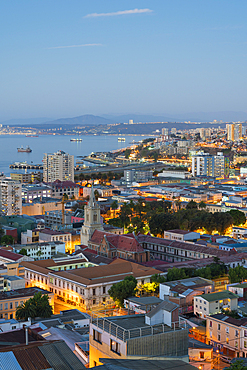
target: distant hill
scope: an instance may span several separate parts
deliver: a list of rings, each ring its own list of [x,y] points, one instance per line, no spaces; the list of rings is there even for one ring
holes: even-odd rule
[[[239,111],[240,112],[230,111],[220,111],[218,112],[195,112],[180,114],[173,115],[169,114],[160,115],[142,114],[136,114],[114,115],[101,115],[105,118],[110,119],[115,122],[124,123],[128,123],[132,119],[135,123],[142,122],[182,122],[186,121],[197,122],[211,122],[214,120],[226,122],[239,121],[247,121],[247,112],[243,112]]]
[[[39,117],[41,118],[37,118],[19,119],[12,119],[1,122],[1,124],[5,125],[16,126],[30,126],[38,124],[42,124],[43,123],[51,120],[51,118],[45,117]]]
[[[90,115],[84,115],[80,116],[71,118],[63,118],[51,121],[48,121],[43,124],[48,125],[62,125],[60,126],[67,125],[77,125],[81,126],[96,125],[106,124],[115,123],[112,120],[98,116]]]

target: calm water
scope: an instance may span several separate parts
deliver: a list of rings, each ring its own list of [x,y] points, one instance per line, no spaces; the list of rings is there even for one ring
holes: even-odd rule
[[[46,153],[53,153],[59,150],[62,150],[74,156],[76,161],[76,157],[90,154],[91,152],[104,151],[109,151],[123,148],[128,146],[134,140],[136,141],[143,140],[146,136],[126,136],[126,142],[118,142],[118,136],[80,136],[84,140],[81,142],[70,142],[70,138],[75,136],[50,136],[42,135],[38,137],[26,137],[23,135],[0,135],[0,172],[4,172],[5,175],[10,175],[10,172],[24,172],[15,170],[9,168],[9,165],[15,162],[20,162],[27,161],[27,163],[42,164],[43,154]],[[17,148],[22,146],[25,148],[28,144],[33,151],[30,153],[18,153]]]

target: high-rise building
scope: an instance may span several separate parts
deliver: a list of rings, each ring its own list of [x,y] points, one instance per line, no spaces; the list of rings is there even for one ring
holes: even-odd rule
[[[53,182],[57,180],[64,181],[74,181],[74,156],[69,154],[62,151],[58,151],[58,152],[53,154],[49,154],[45,153],[43,159],[43,181],[46,182]]]
[[[227,138],[228,141],[238,141],[242,139],[242,123],[233,123],[231,124],[226,124]]]
[[[225,163],[226,165],[225,158],[223,154],[224,153],[217,153],[216,157],[207,153],[202,153],[195,156],[192,156],[192,175],[195,176],[200,176],[221,177],[219,178],[225,177]]]
[[[21,184],[10,179],[5,178],[0,180],[0,213],[3,215],[8,215],[6,216],[15,215],[21,215],[22,213],[22,186]]]

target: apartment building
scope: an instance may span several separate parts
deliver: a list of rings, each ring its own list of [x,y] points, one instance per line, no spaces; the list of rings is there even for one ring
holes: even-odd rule
[[[203,259],[216,256],[221,258],[235,253],[237,252],[231,251],[232,252],[217,249],[217,248],[210,247],[199,244],[187,242],[166,240],[166,239],[155,237],[148,235],[139,234],[136,237],[141,246],[146,250],[150,250],[150,255],[154,258],[169,262],[177,262],[188,261],[192,260]]]
[[[45,227],[46,225],[47,228],[56,229],[59,227],[66,225],[71,225],[72,212],[68,211],[56,210],[52,210],[54,211],[46,211],[44,215]]]
[[[15,318],[16,309],[18,306],[23,304],[24,302],[33,297],[35,293],[41,292],[43,294],[47,294],[49,298],[49,302],[52,307],[54,307],[54,295],[52,292],[36,287],[29,287],[29,288],[0,292],[0,318],[8,319],[12,319]]]
[[[49,242],[38,242],[38,243],[15,245],[15,250],[18,254],[22,249],[26,250],[28,256],[39,260],[51,258],[56,255],[60,253],[65,254],[65,243],[62,241],[53,241]]]
[[[22,215],[22,185],[14,180],[4,178],[0,180],[0,213],[3,215],[7,216],[18,215]]]
[[[225,158],[222,152],[218,152],[216,156],[210,155],[207,153],[201,153],[194,156],[192,156],[192,175],[195,176],[202,176],[219,177],[224,178],[225,174],[225,167],[226,165]]]
[[[86,309],[90,309],[106,303],[113,303],[109,296],[108,291],[113,284],[123,280],[127,276],[131,275],[135,277],[139,284],[149,283],[151,276],[158,272],[156,269],[148,267],[124,260],[117,259],[107,265],[88,267],[93,265],[86,259],[74,259],[68,258],[63,261],[57,262],[52,259],[29,262],[21,262],[25,269],[26,286],[37,286],[55,293],[55,298],[58,302],[62,300],[69,304]]]
[[[52,196],[52,190],[49,186],[45,185],[41,185],[37,184],[38,185],[23,185],[22,188],[22,198],[25,203],[33,202],[34,199],[38,198],[42,199],[43,198],[47,198]]]
[[[43,173],[39,171],[35,172],[23,173],[11,173],[10,176],[12,180],[17,181],[21,183],[28,183],[36,181],[41,182],[43,178]]]
[[[242,134],[242,123],[233,123],[231,124],[226,124],[227,138],[228,141],[237,141],[241,140],[243,135]]]
[[[182,360],[188,361],[188,332],[184,325],[178,318],[178,306],[173,302],[163,302],[147,314],[140,314],[102,318],[96,318],[92,317],[89,334],[90,354],[90,367],[97,366],[101,364],[100,358],[127,359],[143,359],[147,357],[154,357],[159,360],[172,358],[175,357]]]
[[[60,242],[60,243],[65,245],[65,250],[66,252],[72,249],[71,240],[72,242],[72,237],[70,232],[53,230],[49,229],[44,229],[39,232],[39,241],[40,243],[45,242]],[[61,249],[61,253],[65,253],[64,250],[64,248],[60,247],[59,248],[59,252]]]
[[[52,195],[53,197],[62,198],[65,193],[69,198],[72,198],[73,197],[77,199],[79,196],[79,192],[80,186],[72,181],[66,180],[68,181],[62,181],[58,179],[56,181],[49,183],[50,188],[51,186],[52,191]]]
[[[247,357],[247,318],[236,319],[228,316],[224,314],[220,313],[220,314],[211,315],[210,317],[207,317],[206,324],[206,336],[209,344],[218,349],[220,353],[226,356],[231,357]]]
[[[45,153],[43,159],[43,179],[45,183],[51,183],[57,180],[64,181],[74,181],[74,156],[64,152],[60,150],[56,153],[50,154]]]
[[[227,290],[208,294],[204,294],[194,297],[194,314],[199,316],[205,318],[209,315],[220,313],[222,309],[223,310],[237,310],[238,306],[238,300],[239,296]]]

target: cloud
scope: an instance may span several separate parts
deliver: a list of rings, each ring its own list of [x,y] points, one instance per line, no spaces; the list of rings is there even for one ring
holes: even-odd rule
[[[107,13],[94,13],[88,14],[83,18],[98,17],[102,17],[115,16],[124,15],[137,14],[150,13],[154,11],[152,10],[147,8],[145,9],[137,9],[136,7],[136,9],[120,11]]]
[[[101,44],[93,43],[95,44],[86,44],[76,45],[62,46],[58,46],[46,48],[49,49],[57,49],[72,48],[84,47],[93,46],[104,46]]]

